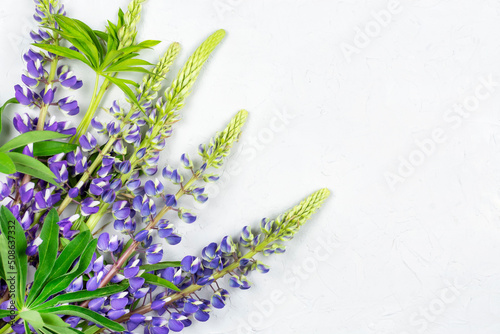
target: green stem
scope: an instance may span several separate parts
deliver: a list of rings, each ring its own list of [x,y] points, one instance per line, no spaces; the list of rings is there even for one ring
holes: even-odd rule
[[[99,106],[106,91],[109,88],[110,82],[106,77],[99,88],[99,81],[100,77],[97,73],[91,102],[87,111],[82,121],[79,125],[77,129],[77,133],[73,136],[70,142],[76,143],[79,139],[87,130],[96,111]]]
[[[11,323],[13,323],[17,321],[20,318],[18,314],[15,319],[10,322],[5,325],[5,326],[0,329],[0,334],[7,333],[11,333]]]

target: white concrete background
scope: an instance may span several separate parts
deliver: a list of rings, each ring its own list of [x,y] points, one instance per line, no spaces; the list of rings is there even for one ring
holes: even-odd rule
[[[247,108],[251,114],[237,154],[232,155],[233,167],[225,170],[225,180],[206,208],[198,210],[201,220],[192,226],[178,225],[185,238],[180,246],[167,248],[167,257],[172,259],[201,250],[202,246],[227,234],[236,234],[243,224],[257,225],[260,217],[277,215],[319,187],[329,186],[333,193],[323,209],[288,246],[286,254],[269,258],[270,274],[250,276],[256,287],[248,291],[233,291],[228,308],[214,312],[207,324],[196,323],[185,333],[329,333],[398,334],[431,333],[499,333],[500,300],[500,150],[497,143],[500,136],[500,32],[500,2],[492,0],[402,0],[395,8],[386,0],[360,1],[299,0],[295,1],[231,0],[201,1],[149,0],[144,10],[140,38],[166,41],[144,57],[154,61],[172,40],[183,45],[182,60],[213,30],[224,27],[229,35],[211,59],[187,105],[164,160],[174,163],[183,151],[192,152],[240,108]],[[21,52],[28,48],[27,32],[33,27],[31,0],[4,3],[0,12],[2,80],[0,84],[0,99],[10,98],[23,68]],[[125,7],[128,1],[65,0],[68,14],[85,20],[94,27],[102,29],[105,19],[114,18],[118,6]],[[295,116],[283,127],[276,128],[275,114],[286,112]],[[388,24],[377,23],[373,14],[394,9]],[[463,117],[451,109],[465,103],[472,112]],[[82,66],[74,68],[89,84],[92,77]],[[385,179],[403,173],[393,188]],[[357,45],[356,53],[348,58],[342,50]],[[358,30],[368,29],[372,36],[364,41]],[[282,296],[271,306],[271,294]],[[419,166],[413,167],[401,161],[410,159]],[[424,155],[417,143],[427,142]],[[492,87],[484,87],[484,80],[494,81]]]

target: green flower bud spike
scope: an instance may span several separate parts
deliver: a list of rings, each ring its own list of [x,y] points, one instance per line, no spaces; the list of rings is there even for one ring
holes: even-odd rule
[[[153,100],[157,97],[157,93],[161,88],[161,84],[170,70],[170,68],[174,61],[177,57],[181,49],[179,43],[176,42],[171,44],[163,56],[157,64],[152,70],[150,74],[143,77],[142,84],[136,91],[138,96],[140,96],[140,103],[147,103]]]

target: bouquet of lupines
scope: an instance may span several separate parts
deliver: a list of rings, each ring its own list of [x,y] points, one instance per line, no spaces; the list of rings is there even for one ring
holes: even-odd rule
[[[171,44],[155,66],[139,58],[141,50],[155,46],[159,41],[136,41],[137,25],[144,0],[133,0],[125,12],[120,10],[116,22],[109,22],[104,31],[94,30],[81,21],[68,17],[58,0],[35,0],[35,19],[40,25],[31,35],[33,46],[24,56],[26,67],[20,83],[14,87],[14,97],[6,102],[0,110],[0,114],[13,102],[29,108],[13,117],[13,125],[20,134],[0,147],[0,170],[5,176],[0,183],[0,333],[127,333],[138,332],[158,334],[181,331],[195,320],[205,323],[213,309],[224,308],[230,293],[220,285],[243,289],[251,288],[247,276],[251,271],[268,272],[270,268],[254,257],[260,253],[265,256],[286,251],[283,242],[290,240],[330,194],[325,188],[317,191],[288,211],[274,219],[264,219],[255,226],[245,226],[238,237],[225,236],[203,248],[199,254],[190,254],[178,259],[170,258],[165,246],[180,244],[181,238],[174,227],[178,222],[164,219],[168,212],[174,212],[180,221],[190,224],[197,220],[196,214],[179,205],[179,198],[186,196],[203,203],[208,199],[203,185],[218,180],[217,170],[222,167],[233,145],[237,142],[247,117],[247,111],[240,110],[224,128],[206,143],[199,146],[197,160],[185,153],[171,166],[159,166],[159,157],[180,118],[180,112],[204,64],[226,34],[221,29],[210,35],[189,58],[169,86],[163,87],[164,80],[181,49],[178,43]],[[65,62],[68,58],[84,63],[95,72],[94,89],[82,121],[76,125],[70,117],[79,114],[81,105],[70,93],[84,84]],[[115,103],[104,109],[100,103],[112,85],[123,91],[127,103]],[[122,78],[122,72],[143,72],[144,77],[141,83]],[[95,113],[101,110],[108,112],[106,122],[101,122]],[[102,143],[95,138],[104,138]]]

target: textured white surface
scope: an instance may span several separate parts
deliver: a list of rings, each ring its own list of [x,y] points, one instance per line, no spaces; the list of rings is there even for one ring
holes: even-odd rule
[[[395,7],[387,1],[267,0],[219,0],[213,1],[149,0],[144,10],[140,38],[166,41],[146,56],[153,61],[172,40],[183,44],[182,60],[211,32],[221,27],[229,31],[226,40],[211,59],[188,103],[164,160],[177,159],[183,151],[192,152],[240,108],[247,108],[251,114],[238,152],[232,156],[233,166],[226,169],[225,179],[205,209],[199,209],[199,223],[180,227],[185,237],[182,245],[168,250],[168,258],[179,257],[227,234],[235,234],[243,224],[257,225],[260,217],[277,215],[314,190],[327,185],[334,193],[324,208],[289,245],[288,253],[268,259],[272,269],[268,275],[252,274],[255,287],[248,291],[233,291],[228,308],[214,312],[209,322],[192,326],[185,333],[335,333],[339,334],[492,333],[500,332],[500,192],[500,151],[496,142],[500,135],[500,86],[484,86],[484,81],[500,82],[500,1],[437,0],[403,1]],[[28,48],[27,32],[34,26],[31,16],[33,5],[27,0],[5,3],[0,11],[2,77],[0,99],[10,98],[23,68],[21,52]],[[118,6],[126,7],[127,0],[65,0],[68,15],[84,19],[95,28],[102,28],[106,18],[114,18]],[[392,11],[389,24],[378,24],[372,12]],[[463,103],[474,111],[464,117],[450,108]],[[394,178],[398,171],[406,175],[392,188],[386,179],[389,174]],[[368,29],[372,36],[363,41],[357,29]],[[348,59],[344,51],[357,45],[361,47]],[[284,123],[275,117],[284,113],[293,116]],[[410,159],[420,166],[413,168],[400,161]],[[416,142],[426,143],[424,156]],[[91,75],[82,76],[90,84]]]

